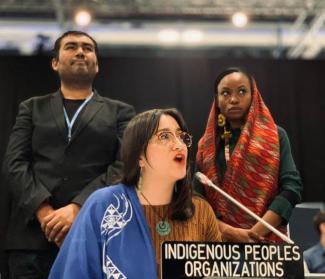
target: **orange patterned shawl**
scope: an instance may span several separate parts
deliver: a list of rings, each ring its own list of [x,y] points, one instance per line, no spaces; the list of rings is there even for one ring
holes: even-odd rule
[[[217,123],[216,106],[215,101],[212,105],[205,132],[198,145],[197,161],[198,169],[212,180],[217,185],[237,200],[246,206],[260,217],[262,217],[278,191],[279,156],[280,157],[278,129],[268,109],[264,103],[254,81],[252,100],[246,123],[243,128],[239,139],[234,149],[227,166],[223,181],[220,181],[219,171],[216,161],[216,139],[218,136],[216,128]],[[247,229],[252,227],[256,222],[255,220],[221,195],[213,189],[204,185],[206,197],[215,211],[221,214],[224,222],[233,226]],[[267,236],[268,239],[280,242],[282,241],[272,233]],[[285,232],[285,227],[278,227],[283,232]]]

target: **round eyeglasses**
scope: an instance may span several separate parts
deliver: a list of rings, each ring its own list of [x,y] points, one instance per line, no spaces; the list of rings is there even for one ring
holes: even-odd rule
[[[186,145],[188,148],[191,147],[192,143],[192,135],[189,134],[189,133],[182,131],[177,131],[174,133],[170,131],[159,131],[155,134],[157,137],[159,142],[163,144],[168,144],[173,142],[174,143],[178,140],[182,143]]]

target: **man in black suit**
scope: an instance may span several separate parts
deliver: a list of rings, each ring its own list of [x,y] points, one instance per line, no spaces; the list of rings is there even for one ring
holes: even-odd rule
[[[68,31],[58,38],[54,46],[55,56],[52,60],[52,67],[59,75],[61,82],[60,89],[55,93],[39,97],[34,97],[21,103],[14,127],[11,134],[4,162],[4,172],[13,199],[6,243],[9,259],[9,268],[10,278],[47,278],[49,270],[58,250],[85,200],[97,188],[114,183],[114,179],[118,177],[121,167],[119,156],[120,141],[125,127],[135,113],[133,107],[121,102],[100,96],[91,86],[98,71],[97,52],[97,44],[94,39],[84,32]]]

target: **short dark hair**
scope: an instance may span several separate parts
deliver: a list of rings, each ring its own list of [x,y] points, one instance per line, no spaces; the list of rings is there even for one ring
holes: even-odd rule
[[[319,212],[314,216],[313,221],[315,230],[317,231],[319,235],[321,234],[320,227],[321,224],[324,223],[325,223],[325,211],[323,210]]]
[[[170,108],[172,109],[154,109],[143,112],[134,117],[129,123],[124,132],[121,149],[121,153],[123,165],[123,172],[121,182],[126,185],[135,187],[137,185],[140,175],[139,159],[142,154],[146,157],[146,152],[149,142],[153,135],[157,132],[161,115],[168,115],[174,118],[182,130],[187,132],[188,130],[184,120],[180,113],[176,109]],[[176,220],[186,220],[194,215],[194,206],[192,200],[192,192],[189,156],[187,157],[187,165],[186,176],[182,179],[176,182],[176,191],[174,191],[170,206],[169,217]]]
[[[217,93],[217,89],[220,82],[224,77],[235,72],[241,73],[245,75],[248,78],[250,85],[251,92],[253,92],[253,77],[249,72],[242,68],[238,67],[231,67],[227,68],[220,73],[218,75],[215,81],[214,87],[215,93]]]
[[[54,49],[53,47],[52,54],[53,58],[54,58],[58,59],[59,55],[59,52],[61,44],[62,39],[68,36],[85,36],[89,38],[94,44],[96,56],[98,56],[98,47],[97,43],[93,37],[92,37],[88,34],[82,31],[71,30],[64,33],[58,38],[56,40],[54,44]]]

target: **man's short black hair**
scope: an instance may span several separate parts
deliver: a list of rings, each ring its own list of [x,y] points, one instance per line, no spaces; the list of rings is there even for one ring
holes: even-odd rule
[[[71,35],[74,36],[85,36],[89,38],[94,43],[96,56],[98,56],[98,46],[96,41],[88,34],[82,31],[71,30],[64,33],[55,41],[53,51],[52,49],[53,57],[54,58],[58,58],[59,56],[59,52],[61,44],[62,39],[66,37]]]
[[[316,230],[319,234],[320,236],[321,232],[320,229],[320,225],[323,223],[325,223],[325,211],[321,211],[315,215],[313,219],[314,225],[314,226]]]

